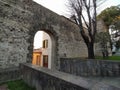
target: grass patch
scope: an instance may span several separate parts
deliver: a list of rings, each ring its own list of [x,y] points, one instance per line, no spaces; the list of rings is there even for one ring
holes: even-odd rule
[[[120,62],[120,56],[109,56],[108,58],[98,57],[96,57],[96,59],[107,60],[119,60]]]
[[[32,88],[27,85],[23,80],[17,80],[15,81],[10,81],[3,84],[9,85],[8,86],[9,90],[37,90],[34,88]]]

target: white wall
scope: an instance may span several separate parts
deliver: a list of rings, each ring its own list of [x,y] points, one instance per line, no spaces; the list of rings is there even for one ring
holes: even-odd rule
[[[52,46],[51,39],[49,35],[47,33],[43,32],[43,41],[47,39],[48,41],[48,48],[43,48],[42,53],[42,55],[48,55],[48,68],[51,69],[51,54]]]

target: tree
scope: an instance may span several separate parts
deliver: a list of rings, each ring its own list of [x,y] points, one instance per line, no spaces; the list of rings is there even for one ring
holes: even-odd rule
[[[98,16],[98,18],[102,19],[105,23],[108,28],[109,28],[110,25],[113,25],[114,21],[115,23],[117,19],[116,20],[117,16],[119,19],[120,13],[120,7],[118,6],[112,6],[109,8],[107,8],[101,12]],[[119,20],[118,19],[118,21],[119,21]]]
[[[115,43],[116,48],[120,49],[117,47],[119,47],[119,43],[118,45],[119,41],[117,41],[117,38],[120,37],[120,5],[117,6],[111,6],[111,7],[104,10],[99,14],[97,18],[98,18],[102,19],[105,23],[105,25],[108,26],[106,27],[111,29],[111,43],[113,47]]]
[[[108,42],[110,42],[110,38],[108,32],[99,32],[101,33],[97,33],[96,36],[95,42],[100,44],[101,48],[101,53],[102,51],[103,58],[108,57]]]
[[[73,12],[72,18],[74,19],[76,23],[79,27],[81,35],[87,47],[88,51],[88,57],[89,59],[93,59],[95,57],[94,54],[94,48],[95,36],[97,29],[96,30],[97,25],[97,21],[96,17],[97,13],[96,11],[97,5],[98,0],[69,0],[69,4]],[[100,4],[102,0],[99,0],[99,4]]]
[[[119,49],[120,47],[120,38],[116,43],[116,48]]]
[[[113,20],[112,25],[116,26],[115,27],[114,29],[115,29],[120,31],[120,13],[118,17],[117,15]]]

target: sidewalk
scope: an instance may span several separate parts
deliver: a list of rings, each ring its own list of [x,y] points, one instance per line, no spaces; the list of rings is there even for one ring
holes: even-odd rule
[[[118,87],[120,88],[120,77],[88,77],[87,79],[93,80],[107,84]]]
[[[5,84],[4,84],[0,86],[0,90],[10,90],[6,87],[9,87]]]

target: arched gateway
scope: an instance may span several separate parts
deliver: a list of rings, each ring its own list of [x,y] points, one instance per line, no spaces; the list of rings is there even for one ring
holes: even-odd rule
[[[40,47],[32,50],[34,50],[33,53],[33,57],[32,64],[40,66],[49,68],[50,69],[55,67],[55,65],[54,65],[56,60],[57,52],[56,51],[57,45],[56,41],[57,43],[57,36],[56,35],[58,34],[54,33],[56,32],[50,31],[44,29],[42,30],[38,30],[43,32],[41,32],[42,34],[42,36],[39,35],[41,34],[38,34],[39,36],[38,35],[36,39],[40,41],[42,45],[43,46],[38,46]],[[38,39],[42,38],[41,39],[41,40]],[[34,39],[35,41],[35,38]]]
[[[15,67],[19,65],[19,63],[30,62],[31,64],[32,58],[33,46],[33,42],[34,36],[37,31],[42,30],[48,33],[51,37],[53,42],[53,46],[51,47],[54,47],[52,59],[53,59],[52,64],[52,69],[56,68],[57,64],[58,66],[60,64],[58,63],[61,57],[73,57],[71,58],[78,57],[82,57],[86,56],[86,49],[79,32],[79,29],[75,23],[70,21],[70,20],[51,11],[40,5],[36,3],[31,0],[0,0],[0,68],[6,68]]]

